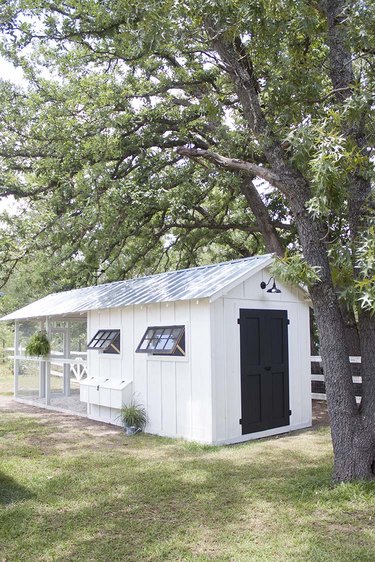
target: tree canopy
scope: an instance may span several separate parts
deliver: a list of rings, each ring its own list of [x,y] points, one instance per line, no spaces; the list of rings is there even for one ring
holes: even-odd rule
[[[3,192],[27,199],[32,210],[19,221],[30,226],[34,236],[21,235],[25,244],[13,238],[15,247],[5,246],[7,252],[2,261],[12,267],[23,251],[33,252],[38,248],[63,249],[63,261],[73,268],[75,282],[81,284],[140,272],[140,259],[143,269],[154,268],[163,253],[173,255],[171,266],[188,266],[207,260],[237,257],[263,250],[262,229],[275,229],[282,243],[274,242],[269,249],[281,253],[280,248],[293,243],[295,233],[283,197],[274,193],[267,198],[268,211],[257,196],[251,177],[226,171],[211,164],[189,160],[177,152],[178,147],[212,148],[223,155],[264,163],[258,140],[249,141],[247,127],[232,84],[223,71],[217,56],[205,45],[199,12],[194,13],[194,27],[182,30],[175,21],[192,17],[178,2],[160,5],[143,3],[140,12],[132,5],[111,4],[110,10],[101,3],[72,4],[63,12],[48,4],[31,5],[30,14],[38,17],[38,27],[24,5],[8,4],[5,23],[7,52],[16,64],[21,65],[29,81],[27,95],[21,89],[2,83]],[[269,105],[274,113],[275,84],[268,89]],[[250,210],[252,205],[264,212],[259,221]],[[281,36],[284,26],[282,19],[275,27],[275,34]],[[23,228],[12,217],[11,224],[20,232]],[[258,66],[264,67],[266,58],[263,54]],[[263,13],[263,27],[270,15]],[[165,258],[160,267],[168,267],[168,262]],[[72,258],[80,261],[75,268]]]
[[[163,269],[269,251],[288,256],[278,274],[309,285],[318,323],[332,420],[339,420],[343,409],[348,416],[333,426],[337,479],[372,475],[375,445],[373,425],[375,408],[374,362],[366,357],[375,340],[373,313],[375,306],[375,209],[373,179],[374,6],[371,2],[335,0],[177,1],[69,0],[59,4],[45,0],[10,0],[1,8],[2,54],[23,70],[27,82],[23,88],[0,82],[1,192],[28,203],[18,217],[3,217],[1,256],[5,281],[26,259],[52,265],[50,281],[66,288]],[[359,412],[356,408],[350,370],[345,322],[351,323],[360,335],[365,395]],[[345,464],[344,434],[358,430],[366,426],[366,468]],[[350,417],[358,422],[349,431]],[[259,186],[268,185],[266,194]]]
[[[12,217],[2,249],[4,279],[24,255],[37,255],[39,249],[56,256],[69,272],[61,286],[72,283],[80,285],[168,267],[189,266],[206,260],[232,258],[264,250],[264,234],[267,248],[281,254],[286,246],[295,247],[295,231],[283,195],[274,191],[261,204],[252,180],[263,170],[236,170],[210,155],[234,158],[265,168],[268,163],[263,146],[269,139],[250,134],[243,105],[218,53],[212,48],[206,13],[214,25],[224,27],[227,39],[237,41],[237,48],[250,55],[262,109],[273,136],[283,145],[289,160],[311,181],[312,189],[309,210],[326,221],[332,256],[338,261],[339,284],[346,287],[350,257],[347,233],[346,183],[352,172],[361,168],[364,174],[370,173],[370,159],[343,132],[343,124],[370,112],[373,78],[371,23],[371,8],[361,1],[352,7],[346,33],[357,48],[356,81],[349,97],[344,87],[334,88],[330,77],[326,19],[318,5],[310,2],[229,2],[225,6],[215,2],[142,2],[140,6],[130,2],[66,2],[61,8],[50,2],[15,2],[2,9],[3,53],[23,69],[27,83],[24,88],[1,83],[2,195],[11,194],[28,200],[28,209],[18,221]],[[372,288],[363,274],[360,297],[364,306],[373,306]],[[204,158],[186,159],[181,147],[199,149]],[[368,267],[368,236],[361,246]],[[366,148],[371,145],[370,126],[366,132]],[[264,170],[263,179],[273,182]]]

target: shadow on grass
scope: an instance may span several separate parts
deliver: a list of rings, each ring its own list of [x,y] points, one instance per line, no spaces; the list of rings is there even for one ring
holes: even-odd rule
[[[285,467],[285,454],[281,454],[257,466],[239,466],[229,461],[204,460],[203,466],[200,459],[185,461],[182,466],[169,469],[160,465],[134,470],[129,482],[131,493],[119,491],[120,497],[102,498],[97,505],[97,511],[110,517],[100,532],[102,542],[97,556],[94,536],[84,544],[94,556],[105,557],[110,545],[113,550],[113,560],[132,559],[139,560],[198,559],[209,554],[208,558],[239,560],[238,544],[259,543],[241,559],[272,559],[281,542],[274,536],[285,532],[293,545],[295,532],[307,535],[303,546],[296,544],[301,550],[294,557],[285,552],[284,559],[302,560],[306,555],[312,559],[347,560],[359,559],[358,550],[353,533],[348,532],[347,520],[342,527],[336,513],[342,503],[342,498],[336,494],[331,483],[330,456],[326,465],[314,466],[301,463],[303,456],[292,453],[289,460],[298,462],[298,468]],[[127,529],[126,537],[118,543],[124,525]],[[77,549],[69,553],[73,560],[80,555]],[[370,540],[367,547],[375,546]],[[311,514],[317,510],[316,518]],[[367,541],[362,535],[363,545]]]
[[[44,476],[38,476],[31,484],[32,494],[23,487],[25,495],[13,493],[13,498],[31,500],[14,504],[10,510],[0,515],[0,542],[7,547],[6,558],[10,560],[99,561],[211,561],[262,562],[271,560],[284,561],[345,562],[375,560],[375,540],[370,517],[375,518],[375,502],[370,499],[375,488],[364,484],[334,488],[331,483],[332,456],[323,435],[314,436],[314,446],[323,448],[316,457],[308,449],[309,441],[296,450],[297,435],[279,447],[272,440],[244,444],[231,448],[215,448],[142,435],[130,440],[119,434],[109,439],[98,432],[80,437],[80,450],[73,441],[62,453],[61,440],[51,439],[49,423],[39,445],[32,445],[36,452],[41,445],[49,451],[44,459],[31,455],[24,470],[37,471],[44,466]],[[8,450],[18,464],[22,446],[18,452],[10,446]],[[34,437],[35,426],[31,423],[26,432],[26,438]],[[69,430],[62,425],[54,433]],[[77,428],[85,426],[77,420]]]
[[[7,505],[24,500],[33,498],[35,495],[27,488],[20,484],[10,476],[0,471],[0,505]]]
[[[94,466],[89,466],[84,456],[71,461],[62,473],[45,483],[39,494],[39,500],[45,507],[36,519],[32,512],[24,513],[18,537],[27,534],[27,542],[23,547],[37,557],[48,560],[154,560],[270,560],[279,544],[281,533],[289,534],[292,545],[298,532],[305,534],[303,550],[276,559],[281,560],[316,560],[307,552],[315,552],[324,545],[326,528],[324,517],[317,526],[310,512],[315,509],[326,510],[327,523],[329,527],[330,510],[336,513],[342,499],[332,494],[330,456],[316,467],[310,458],[292,452],[278,451],[270,458],[269,453],[257,455],[257,461],[239,464],[227,459],[217,459],[216,454],[179,457],[166,463],[157,458],[140,463],[133,458],[121,458],[115,454],[96,457]],[[331,541],[328,560],[352,560],[357,551],[345,524],[341,530],[339,521],[334,530],[336,542]],[[247,546],[246,554],[236,549],[242,543]],[[60,549],[57,558],[51,547]],[[30,534],[30,524],[33,520],[35,528]]]

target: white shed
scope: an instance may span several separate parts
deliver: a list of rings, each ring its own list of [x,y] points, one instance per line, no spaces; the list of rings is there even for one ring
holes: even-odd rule
[[[18,399],[57,409],[71,409],[72,402],[79,403],[80,413],[94,419],[119,425],[119,407],[133,396],[146,407],[149,420],[146,431],[153,434],[187,439],[212,444],[234,443],[304,428],[311,425],[309,300],[303,289],[288,286],[270,278],[271,255],[265,255],[63,292],[50,295],[3,318],[16,321],[15,356],[15,394]],[[24,355],[25,334],[30,334],[30,324],[46,329],[52,342],[51,356],[46,360],[34,359],[33,384],[25,383],[32,359]],[[77,349],[77,341],[85,337],[89,349]]]

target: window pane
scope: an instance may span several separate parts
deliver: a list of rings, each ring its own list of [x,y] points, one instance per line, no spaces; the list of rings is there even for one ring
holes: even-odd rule
[[[168,350],[172,350],[175,344],[175,340],[171,338],[167,341],[167,342],[164,349],[170,351]]]
[[[102,347],[101,346],[102,340],[97,340],[93,346],[93,347],[98,348]]]
[[[150,340],[146,339],[145,339],[140,346],[140,349],[147,349],[147,348],[149,344]]]

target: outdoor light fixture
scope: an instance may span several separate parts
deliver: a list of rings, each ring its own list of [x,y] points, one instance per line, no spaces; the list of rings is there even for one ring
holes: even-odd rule
[[[276,286],[276,282],[274,277],[270,277],[269,281],[266,284],[263,280],[260,284],[261,289],[263,290],[270,284],[271,280],[273,280],[273,284],[271,288],[267,290],[267,293],[281,293],[281,290]]]

